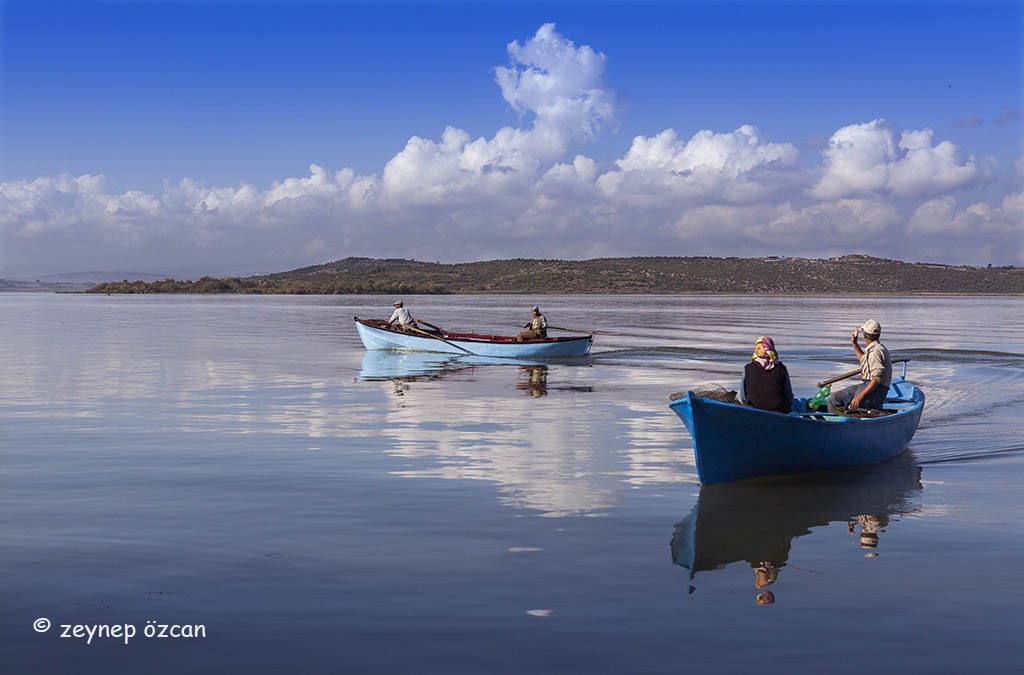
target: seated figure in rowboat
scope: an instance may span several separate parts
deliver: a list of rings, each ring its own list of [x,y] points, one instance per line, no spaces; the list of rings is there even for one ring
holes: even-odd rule
[[[516,338],[517,342],[522,342],[533,339],[542,339],[547,337],[546,329],[547,325],[546,318],[541,314],[538,306],[532,307],[532,317],[530,321],[520,325],[528,330],[518,332]]]
[[[409,332],[419,328],[414,318],[409,311],[404,306],[402,301],[396,300],[394,303],[395,310],[388,321],[388,325],[392,326],[396,325],[404,331]]]
[[[870,319],[860,327],[853,330],[851,341],[861,365],[861,383],[830,394],[827,400],[828,412],[834,412],[842,406],[850,410],[867,409],[881,409],[886,400],[892,377],[892,364],[888,349],[879,341],[881,330],[878,320]],[[858,331],[863,331],[866,347],[862,350],[858,341]]]
[[[787,368],[779,359],[773,340],[767,336],[762,336],[755,343],[755,347],[751,362],[745,366],[741,387],[740,400],[746,405],[760,409],[787,414],[791,412],[794,398]]]

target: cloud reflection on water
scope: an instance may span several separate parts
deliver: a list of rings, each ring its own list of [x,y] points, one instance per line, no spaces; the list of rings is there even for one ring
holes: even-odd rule
[[[757,333],[773,333],[799,389],[849,367],[849,347],[839,347],[852,320],[871,312],[888,328],[883,338],[896,354],[911,353],[910,379],[925,383],[929,405],[912,447],[923,463],[987,456],[1019,447],[1016,422],[1009,409],[1020,390],[1024,329],[1013,299],[689,296],[547,297],[544,305],[576,325],[591,325],[649,336],[601,339],[593,356],[579,363],[487,363],[441,354],[400,355],[364,352],[351,328],[350,315],[380,305],[380,298],[7,297],[0,299],[6,320],[0,327],[0,354],[5,384],[0,396],[6,419],[43,420],[54,426],[53,443],[86,437],[117,442],[134,434],[155,440],[171,432],[206,434],[202,443],[241,452],[266,446],[279,453],[282,446],[265,438],[295,438],[323,453],[375,452],[412,461],[395,475],[493,482],[503,503],[548,514],[598,513],[624,501],[632,487],[696,483],[690,438],[665,406],[667,394],[698,382],[735,379]],[[420,298],[416,301],[447,322],[463,310],[497,325],[514,324],[522,298],[475,296],[464,298]],[[996,331],[976,331],[994,315],[1006,316]]]

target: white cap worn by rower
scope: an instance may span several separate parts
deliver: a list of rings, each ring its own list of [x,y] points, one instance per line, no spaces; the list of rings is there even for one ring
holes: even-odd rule
[[[877,320],[871,319],[864,323],[861,327],[865,334],[870,335],[879,335],[881,331],[880,323]]]
[[[393,304],[393,306],[402,307],[403,305],[402,301],[398,300],[396,300]]]
[[[539,308],[538,306],[534,306],[531,311],[540,313],[539,312]]]

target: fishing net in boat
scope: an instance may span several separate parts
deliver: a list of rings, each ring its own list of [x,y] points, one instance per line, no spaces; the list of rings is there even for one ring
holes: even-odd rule
[[[831,414],[838,416],[869,418],[883,417],[897,412],[896,410],[878,409],[861,409],[851,410],[844,406],[839,406]]]
[[[683,390],[670,395],[670,400],[677,400],[685,397],[688,391],[692,391],[696,397],[734,404],[741,404],[738,399],[736,390],[730,390],[717,383],[706,383],[691,387],[689,390]]]

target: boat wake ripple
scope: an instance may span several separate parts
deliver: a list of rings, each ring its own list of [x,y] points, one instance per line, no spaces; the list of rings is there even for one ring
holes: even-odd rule
[[[927,458],[922,457],[920,453],[914,450],[918,457],[918,463],[922,465],[928,465],[972,462],[998,459],[1003,457],[1024,454],[1024,444],[1013,447],[997,448],[989,450],[976,449],[968,452],[956,451],[944,457],[941,453],[929,452]]]
[[[732,361],[740,357],[734,350],[719,350],[704,348],[697,348],[666,346],[654,346],[652,347],[633,347],[595,352],[591,351],[591,358],[604,360],[617,359],[662,360],[672,358],[681,358],[707,360],[718,359],[727,359]]]

